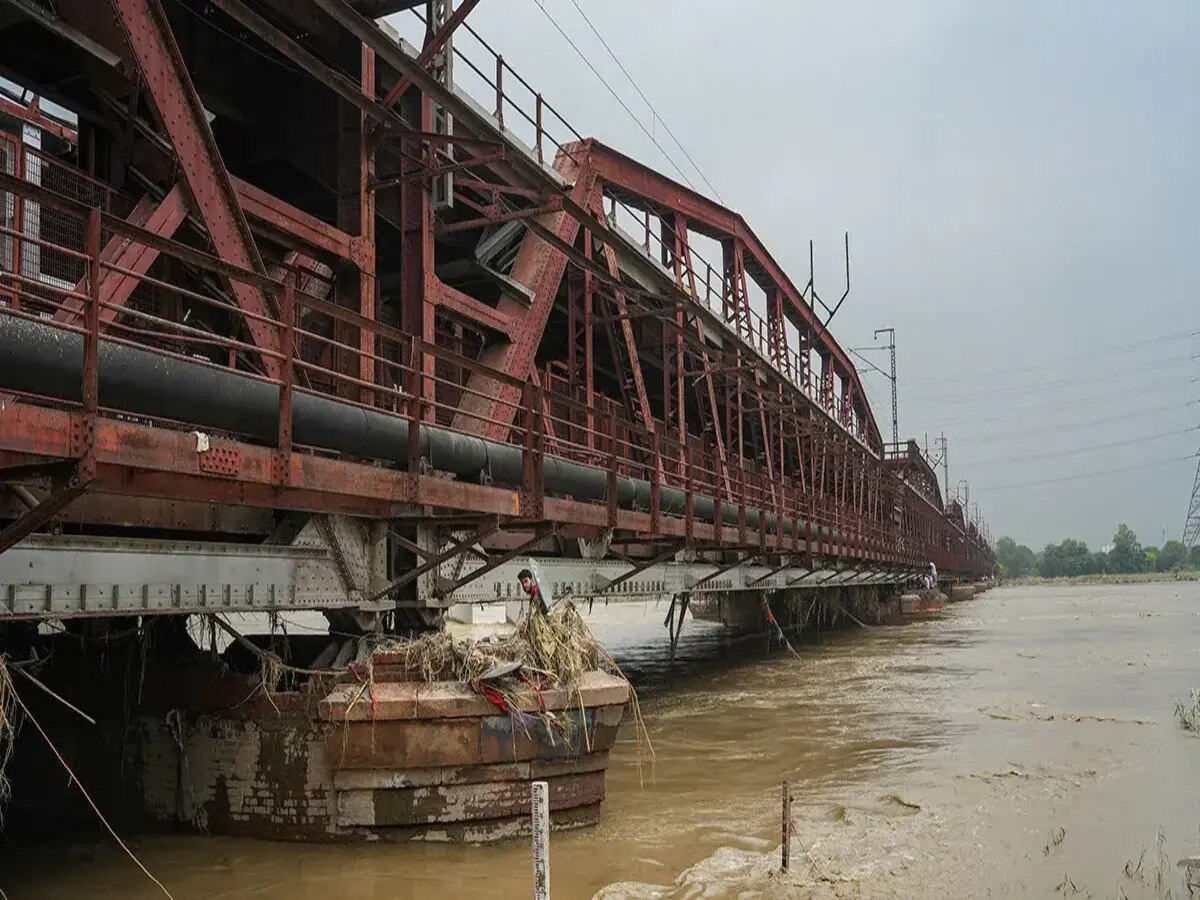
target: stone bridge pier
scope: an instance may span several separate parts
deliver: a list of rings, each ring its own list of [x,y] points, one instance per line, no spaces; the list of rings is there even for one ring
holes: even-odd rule
[[[877,625],[899,621],[899,592],[893,584],[881,585],[857,585],[826,588],[797,588],[760,591],[745,591],[706,595],[691,600],[690,607],[695,618],[704,621],[720,623],[735,633],[744,634],[773,629],[772,618],[784,631],[833,628],[856,624]]]

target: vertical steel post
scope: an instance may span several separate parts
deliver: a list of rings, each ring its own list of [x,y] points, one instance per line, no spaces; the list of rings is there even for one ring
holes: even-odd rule
[[[609,443],[609,450],[606,492],[607,510],[607,524],[610,529],[616,527],[617,521],[617,475],[618,459],[617,428],[615,416],[609,413],[606,417],[607,432]]]
[[[294,377],[294,311],[295,301],[292,275],[286,275],[282,292],[280,333],[283,356],[280,373],[277,458],[278,471],[277,478],[282,485],[290,482],[290,466],[292,447],[292,401]]]
[[[713,515],[714,537],[715,542],[719,543],[723,543],[723,503],[721,491],[715,491],[713,498]],[[726,482],[726,490],[728,490],[728,482]]]
[[[408,472],[412,487],[414,501],[416,497],[421,465],[421,429],[424,416],[424,384],[425,376],[424,345],[419,336],[414,336],[411,340],[409,355],[409,369],[406,376],[408,395],[407,411],[408,415]]]
[[[495,116],[499,127],[503,132],[504,126],[504,108],[503,75],[505,64],[504,59],[502,55],[497,55],[496,60],[496,78],[495,82],[496,92],[496,103]]]
[[[442,85],[452,90],[454,86],[453,67],[454,60],[453,33],[458,18],[454,10],[454,0],[427,0],[426,7],[427,33],[422,55],[428,55],[425,51],[433,51],[428,63],[429,73]],[[454,172],[446,172],[431,179],[431,191],[433,208],[440,211],[455,206]],[[439,104],[434,103],[432,109],[433,128],[437,133],[448,135],[454,134],[454,116]],[[454,159],[455,143],[449,142],[441,150],[450,160]]]
[[[694,477],[691,451],[685,444],[681,448],[682,458],[685,470],[685,533],[687,546],[691,547],[694,542],[695,508]]]
[[[591,270],[584,272],[584,292],[583,297],[585,402],[587,407],[588,449],[596,449],[596,433],[594,367],[594,321],[593,317],[594,297],[594,282]],[[591,262],[593,254],[591,233],[584,230],[584,247],[585,257]]]
[[[536,96],[536,144],[537,158],[539,163],[544,163],[543,138],[543,109],[544,103],[542,95],[539,92]]]
[[[657,468],[647,473],[650,486],[649,494],[650,504],[650,531],[658,534],[661,524],[661,471]],[[661,439],[657,432],[651,431],[650,436],[651,453],[654,459],[661,459]]]
[[[522,402],[524,431],[523,442],[523,476],[521,500],[521,512],[524,517],[541,518],[544,507],[544,424],[542,420],[542,405],[539,390],[530,382],[524,382],[522,393]]]
[[[358,197],[357,250],[359,301],[359,313],[367,320],[374,322],[376,317],[376,277],[375,194],[372,188],[376,167],[375,143],[369,139],[368,131],[370,123],[364,113],[361,117],[358,163]],[[359,380],[372,384],[378,383],[376,360],[378,343],[375,332],[368,328],[359,328]],[[364,44],[361,48],[360,86],[365,97],[371,100],[375,100],[375,51]],[[376,402],[375,393],[364,388],[360,395],[361,402],[371,404]],[[292,346],[289,342],[285,347],[287,356],[292,355]]]
[[[19,311],[21,307],[21,297],[22,283],[20,279],[23,274],[22,266],[24,225],[24,216],[25,198],[14,193],[12,197],[13,203],[12,271],[14,278],[12,285],[12,308]],[[17,178],[26,179],[24,155],[24,142],[18,134],[13,142],[14,164],[13,173]]]
[[[101,211],[97,206],[89,210],[86,228],[86,251],[88,259],[88,297],[85,319],[82,396],[83,412],[80,432],[76,436],[75,454],[79,459],[80,476],[85,480],[91,479],[96,473],[94,438],[98,414],[98,343],[100,323],[101,289]]]
[[[737,520],[738,524],[738,536],[739,544],[743,546],[747,543],[746,475],[744,457],[738,456],[738,481],[737,492],[738,514]]]
[[[424,352],[424,347],[436,345],[434,300],[438,282],[434,270],[434,248],[430,181],[420,170],[427,159],[424,145],[416,139],[405,141],[408,158],[422,162],[405,162],[406,174],[414,175],[401,183],[401,237],[400,260],[401,282],[401,329],[422,341],[422,412],[424,421],[432,421],[436,413],[436,387],[433,356]],[[433,108],[429,95],[419,94],[417,99],[422,130],[433,130]]]

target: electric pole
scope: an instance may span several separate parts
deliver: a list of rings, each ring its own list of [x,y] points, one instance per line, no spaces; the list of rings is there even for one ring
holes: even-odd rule
[[[939,451],[939,455],[938,460],[934,463],[935,467],[940,464],[943,468],[944,480],[944,501],[949,502],[949,479],[948,456],[948,443],[944,431],[935,440],[935,446]]]
[[[849,348],[849,352],[857,357],[873,370],[889,380],[891,387],[892,415],[892,444],[894,451],[899,449],[898,404],[895,333],[894,328],[875,329],[874,336],[876,341],[881,334],[887,334],[889,338],[889,344],[883,346],[877,345],[869,347]],[[890,371],[885,371],[877,366],[862,353],[885,350],[890,352]]]
[[[874,338],[878,339],[881,334],[887,334],[889,338],[889,343],[886,348],[890,353],[890,371],[892,414],[892,433],[894,445],[899,445],[897,380],[895,334],[894,328],[888,327],[874,330]]]

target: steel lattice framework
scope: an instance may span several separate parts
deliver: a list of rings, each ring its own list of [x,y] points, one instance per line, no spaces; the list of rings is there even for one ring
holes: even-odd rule
[[[1182,539],[1184,546],[1190,549],[1200,544],[1200,464],[1198,464],[1192,491]]]
[[[638,569],[691,553],[725,566],[763,558],[902,575],[929,565],[967,577],[991,572],[991,548],[945,499],[916,445],[884,444],[854,364],[743,217],[594,139],[583,138],[489,46],[471,58],[453,48],[478,0],[451,5],[372,0],[76,0],[1,2],[6,70],[30,88],[80,113],[77,130],[47,119],[35,106],[6,113],[48,135],[42,148],[0,131],[0,193],[9,209],[0,240],[0,334],[14,350],[0,366],[0,477],[11,486],[0,551],[58,521],[85,533],[185,534],[281,543],[296,516],[338,516],[386,527],[373,533],[386,563],[363,599],[403,598],[433,572],[443,596],[522,553],[614,555]],[[372,19],[418,5],[426,10],[425,43],[411,48]],[[450,77],[465,66],[486,86],[469,96]],[[352,566],[333,553],[349,585]]]

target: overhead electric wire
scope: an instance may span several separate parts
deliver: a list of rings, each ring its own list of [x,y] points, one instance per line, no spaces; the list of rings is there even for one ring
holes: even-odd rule
[[[1002,412],[1002,417],[1007,417],[1063,408],[1088,405],[1100,402],[1106,402],[1115,397],[1141,394],[1166,388],[1174,387],[1178,388],[1182,384],[1178,378],[1154,382],[1115,391],[1107,391],[1100,394],[1069,399],[1047,404],[1031,404],[1006,407]],[[995,422],[999,417],[994,413],[982,418],[939,420],[939,425],[934,430],[983,422]],[[1191,379],[1183,384],[1194,384],[1199,379]]]
[[[696,162],[655,108],[638,83],[630,73],[592,22],[577,0],[571,0],[571,2],[592,32],[637,92],[655,118],[662,126],[700,177],[720,202],[725,203],[720,193]]]
[[[1200,425],[1187,428],[1100,444],[1094,444],[1063,451],[1053,451],[1035,454],[1022,454],[978,460],[969,460],[957,464],[968,468],[976,466],[1004,464],[1023,464],[1029,461],[1074,456],[1091,452],[1153,441],[1189,433],[1200,430]]]
[[[956,445],[979,443],[1000,438],[1019,437],[1070,430],[1094,425],[1143,417],[1150,414],[1164,411],[1184,409],[1200,401],[1192,400],[1182,405],[1178,403],[1165,404],[1119,415],[1103,417],[1080,421],[1059,422],[1045,427],[1001,432],[989,432],[981,434],[972,434],[967,437],[956,437],[955,441]]]
[[[924,402],[956,402],[990,396],[1025,392],[1035,390],[1054,389],[1103,381],[1143,371],[1149,371],[1179,362],[1192,360],[1194,355],[1189,353],[1154,360],[1133,367],[1120,369],[1082,378],[1066,378],[1032,383],[990,388],[953,394],[933,395],[914,394],[912,399]]]
[[[535,4],[574,51],[587,66],[618,103],[633,120],[690,188],[696,189],[694,184],[625,102],[545,7],[541,0],[534,0]]]
[[[890,373],[885,371],[868,358],[862,355],[860,351],[854,348],[846,348],[848,352],[859,358],[863,362],[876,372],[882,375],[890,381],[891,377]]]
[[[883,405],[869,382],[864,380],[862,383],[867,392],[869,405],[874,409],[877,406],[882,407]]]
[[[1056,357],[1054,361],[1029,366],[1007,367],[989,370],[973,371],[974,376],[985,376],[1015,374],[1059,368],[1064,360],[1101,357],[1106,354],[1126,351],[1171,340],[1200,336],[1200,329],[1191,329],[1182,331],[1169,333],[1126,344],[1085,351],[1079,353]],[[907,382],[911,386],[944,383],[944,378],[934,378]]]
[[[1093,478],[1134,471],[1142,471],[1184,461],[1193,461],[1199,454],[1191,454],[1186,456],[1165,458],[1150,462],[1129,466],[1106,470],[1017,483],[998,485],[972,485],[972,491],[980,494],[991,491],[1011,490]]]

